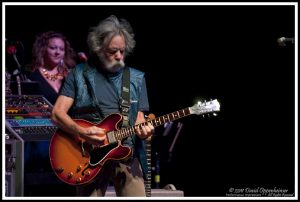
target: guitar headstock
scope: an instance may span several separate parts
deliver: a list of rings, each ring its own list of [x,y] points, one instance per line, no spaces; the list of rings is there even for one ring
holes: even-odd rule
[[[202,114],[213,113],[213,115],[217,115],[213,112],[217,112],[220,111],[220,103],[219,103],[216,98],[215,100],[213,100],[205,102],[199,102],[191,107],[190,108],[190,112],[191,114],[195,114],[199,115]]]

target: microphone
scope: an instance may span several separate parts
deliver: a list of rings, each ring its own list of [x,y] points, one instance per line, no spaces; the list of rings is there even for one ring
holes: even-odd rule
[[[80,61],[85,62],[87,62],[88,59],[85,53],[84,52],[80,52],[76,55],[78,55]]]
[[[286,46],[287,41],[288,42],[292,42],[290,43],[294,44],[294,38],[291,38],[281,37],[277,39],[277,42],[279,46]]]

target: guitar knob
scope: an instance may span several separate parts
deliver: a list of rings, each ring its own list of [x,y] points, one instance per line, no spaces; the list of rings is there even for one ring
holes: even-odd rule
[[[68,178],[72,178],[73,174],[73,172],[69,172],[68,174]]]
[[[82,168],[82,166],[80,164],[77,168],[77,172],[79,172]]]
[[[65,170],[63,168],[59,168],[55,170],[57,171],[55,172],[61,173]]]
[[[82,180],[80,177],[76,180],[76,183],[80,183]]]
[[[92,172],[88,171],[85,173],[85,176],[89,176],[91,173]]]

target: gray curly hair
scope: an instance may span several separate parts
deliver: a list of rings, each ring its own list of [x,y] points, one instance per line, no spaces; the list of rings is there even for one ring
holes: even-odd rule
[[[89,32],[87,40],[88,46],[91,52],[94,53],[98,53],[104,49],[106,47],[113,37],[119,35],[124,36],[125,40],[125,53],[126,55],[132,52],[134,48],[136,43],[134,39],[134,34],[132,28],[130,24],[127,20],[123,19],[119,20],[116,16],[112,15],[107,18],[101,21],[96,27],[92,27],[90,32]]]

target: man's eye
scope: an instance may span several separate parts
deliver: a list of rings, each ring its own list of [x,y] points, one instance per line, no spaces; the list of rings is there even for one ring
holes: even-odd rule
[[[119,50],[122,55],[125,51],[124,49],[107,49],[107,51],[106,49],[107,53],[112,54],[112,55],[117,53]]]

